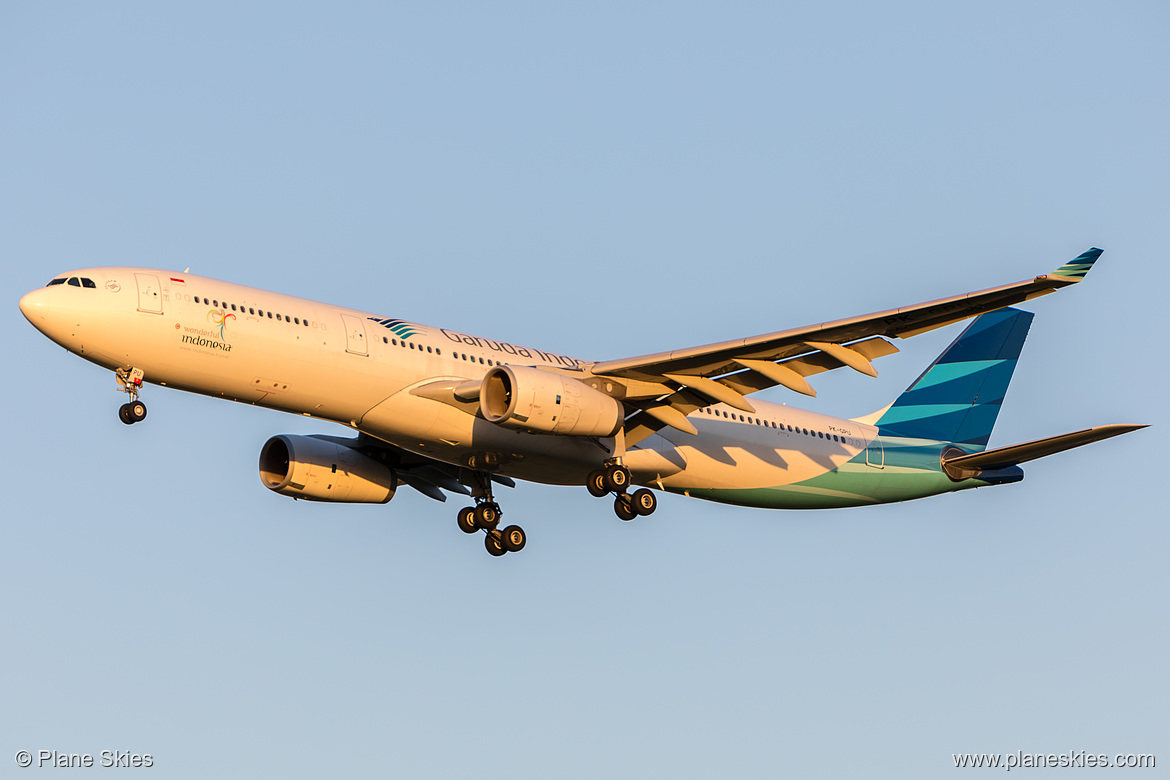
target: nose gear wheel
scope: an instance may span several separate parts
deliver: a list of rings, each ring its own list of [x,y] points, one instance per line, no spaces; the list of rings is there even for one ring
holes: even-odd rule
[[[147,415],[146,405],[137,398],[142,387],[144,374],[141,369],[133,368],[129,369],[119,368],[114,371],[119,385],[119,391],[126,393],[130,396],[130,401],[120,407],[118,412],[120,421],[128,425],[142,421]]]

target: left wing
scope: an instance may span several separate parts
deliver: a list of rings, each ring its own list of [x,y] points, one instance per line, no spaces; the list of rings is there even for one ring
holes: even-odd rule
[[[905,338],[1047,294],[1081,280],[1103,252],[1094,247],[1053,272],[1019,282],[886,311],[747,338],[673,351],[584,365],[585,371],[617,388],[606,391],[638,410],[626,423],[626,445],[631,445],[667,425],[688,433],[696,433],[685,415],[711,403],[724,403],[752,414],[755,410],[745,395],[779,384],[806,395],[816,395],[805,377],[844,366],[875,377],[872,359],[899,351],[887,338]],[[600,389],[600,382],[592,377],[582,380]]]

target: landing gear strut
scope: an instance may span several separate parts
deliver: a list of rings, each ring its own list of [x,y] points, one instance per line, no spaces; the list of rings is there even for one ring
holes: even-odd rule
[[[603,497],[611,493],[615,495],[614,510],[618,517],[624,521],[629,521],[638,516],[648,516],[657,509],[657,499],[653,492],[643,487],[627,495],[626,490],[631,483],[631,475],[628,469],[618,461],[614,460],[606,463],[604,468],[595,470],[589,473],[586,479],[586,487],[592,496]]]
[[[146,405],[137,398],[142,386],[144,372],[138,368],[128,369],[119,368],[115,370],[117,380],[119,384],[119,391],[127,393],[130,397],[130,401],[119,408],[119,417],[123,423],[129,425],[144,420],[147,414]]]
[[[474,472],[472,494],[476,502],[476,506],[460,509],[457,518],[458,527],[465,533],[471,534],[481,530],[485,532],[485,546],[490,555],[497,557],[502,556],[508,552],[519,552],[526,544],[526,534],[519,525],[510,525],[501,530],[497,529],[503,512],[492,496],[492,483],[490,475],[484,472]]]

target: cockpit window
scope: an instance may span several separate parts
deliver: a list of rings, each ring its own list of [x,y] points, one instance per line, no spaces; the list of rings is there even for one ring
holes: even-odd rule
[[[50,281],[46,286],[50,286],[59,285],[65,283],[66,278],[62,277],[60,278],[56,278]]]
[[[81,280],[82,286],[85,288],[96,289],[96,285],[92,279],[82,277]]]
[[[68,285],[73,286],[80,287],[81,285],[80,280],[76,277],[70,277],[68,280]]]

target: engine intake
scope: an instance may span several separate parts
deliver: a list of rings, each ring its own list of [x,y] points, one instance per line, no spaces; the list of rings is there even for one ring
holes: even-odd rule
[[[490,369],[484,377],[480,394],[480,411],[488,421],[510,428],[562,435],[606,437],[614,435],[623,422],[624,411],[621,403],[573,378],[525,366],[497,366]]]
[[[269,439],[262,448],[259,461],[260,476],[264,486],[282,495],[313,501],[355,503],[386,503],[394,496],[398,478],[391,468],[364,455],[351,447],[325,437],[293,435],[278,435]]]

